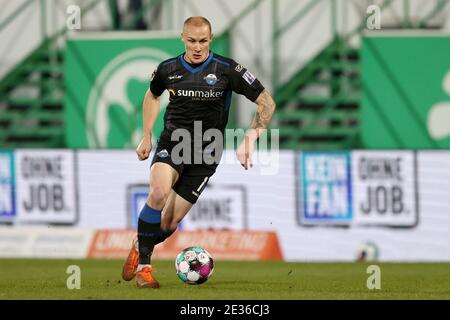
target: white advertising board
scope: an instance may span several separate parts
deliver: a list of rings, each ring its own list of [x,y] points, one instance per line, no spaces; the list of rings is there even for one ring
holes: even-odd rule
[[[355,261],[357,248],[369,241],[378,247],[380,261],[450,261],[450,152],[424,151],[415,152],[405,151],[357,151],[339,154],[339,159],[330,161],[322,156],[309,157],[311,166],[304,175],[300,154],[289,151],[280,151],[277,168],[272,174],[262,174],[258,163],[246,171],[237,163],[223,163],[218,168],[198,202],[183,220],[181,228],[193,230],[202,229],[243,229],[259,231],[276,231],[284,258],[288,261]],[[10,181],[16,181],[18,194],[18,207],[30,204],[31,194],[20,192],[23,188],[27,191],[42,182],[38,178],[24,172],[20,166],[26,156],[32,159],[46,159],[45,163],[51,162],[44,172],[51,176],[45,183],[59,183],[66,189],[78,179],[80,215],[74,231],[101,229],[117,229],[134,228],[136,218],[148,192],[149,170],[150,160],[139,162],[133,150],[110,151],[76,151],[77,169],[74,177],[64,169],[53,168],[54,163],[60,163],[61,168],[73,165],[65,151],[42,152],[18,150],[15,155],[15,178],[3,171]],[[76,242],[76,236],[64,240],[60,234],[41,232],[41,239],[24,232],[15,233],[19,228],[13,227],[0,231],[0,256],[33,256],[36,252],[48,257],[51,251],[59,252],[56,256],[64,255],[50,243],[63,242],[69,247]],[[305,187],[311,187],[307,218],[321,219],[320,223],[301,223],[302,203],[305,199]],[[321,197],[331,197],[336,194],[342,196],[338,202],[331,201],[325,206],[319,204]],[[345,213],[346,224],[335,223]],[[348,204],[342,205],[343,194],[350,199]],[[32,207],[44,206],[40,198]],[[70,204],[70,192],[66,193],[65,203]],[[337,170],[334,175],[327,171],[331,167]],[[349,166],[350,171],[342,171],[343,165]],[[59,171],[65,179],[57,179]],[[40,244],[32,246],[29,241]],[[76,250],[64,249],[68,253]],[[49,221],[40,218],[35,221]],[[54,157],[62,157],[57,162]]]
[[[100,229],[117,229],[135,227],[133,220],[130,216],[135,213],[130,212],[130,189],[139,186],[143,193],[149,183],[150,160],[144,161],[138,161],[135,151],[129,150],[87,150],[78,152],[78,167],[79,187],[80,193],[79,197],[80,215],[78,226],[83,228]],[[145,194],[138,199],[145,198]],[[138,202],[143,205],[142,201]]]
[[[414,227],[418,224],[417,181],[416,161],[414,152],[410,151],[356,151],[352,153],[352,170],[354,223],[362,225],[381,225],[395,227]]]
[[[187,230],[209,229],[232,230],[240,230],[247,229],[247,216],[246,203],[247,205],[246,195],[247,191],[245,187],[241,185],[231,185],[209,184],[205,189],[195,205],[192,208],[181,224],[181,228]]]
[[[16,223],[57,224],[76,224],[78,217],[77,198],[74,151],[68,150],[17,150],[15,153],[15,168],[17,192],[16,199],[18,213]]]

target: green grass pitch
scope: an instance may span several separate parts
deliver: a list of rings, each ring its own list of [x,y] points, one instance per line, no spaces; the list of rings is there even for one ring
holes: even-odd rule
[[[311,299],[450,299],[450,263],[444,263],[372,263],[381,267],[381,289],[368,290],[366,283],[369,276],[367,272],[368,263],[309,263],[216,261],[214,273],[207,283],[196,286],[188,285],[181,282],[176,275],[173,261],[155,261],[154,265],[157,269],[155,276],[160,282],[161,289],[136,289],[134,281],[124,282],[120,277],[122,260],[64,260],[0,259],[0,299],[140,299],[189,300],[200,299],[204,300],[215,299],[231,300],[248,299],[288,300]],[[69,276],[66,272],[68,265],[78,265],[81,270],[81,289],[69,290],[66,285]]]

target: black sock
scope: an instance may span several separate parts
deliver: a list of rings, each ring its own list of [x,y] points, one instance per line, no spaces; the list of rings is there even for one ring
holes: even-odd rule
[[[146,202],[140,213],[138,221],[138,230],[139,264],[151,264],[151,257],[159,232],[160,228],[161,216],[161,210],[154,209],[149,206]]]
[[[159,235],[160,224],[154,224],[148,223],[139,218],[138,223],[138,235],[139,257],[139,264],[151,264],[151,256],[155,245]]]

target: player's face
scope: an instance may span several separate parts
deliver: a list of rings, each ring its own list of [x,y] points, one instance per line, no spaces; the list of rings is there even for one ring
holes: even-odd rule
[[[207,24],[198,26],[187,25],[184,30],[182,34],[182,40],[185,45],[185,49],[186,53],[185,58],[189,63],[197,64],[202,62],[206,60],[209,54],[210,46],[212,39],[212,35]]]

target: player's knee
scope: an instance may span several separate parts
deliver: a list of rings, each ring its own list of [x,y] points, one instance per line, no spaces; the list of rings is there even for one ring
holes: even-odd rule
[[[150,205],[152,208],[159,209],[163,207],[167,199],[168,193],[161,188],[157,186],[153,186],[155,187],[152,187],[149,195],[149,199]]]

